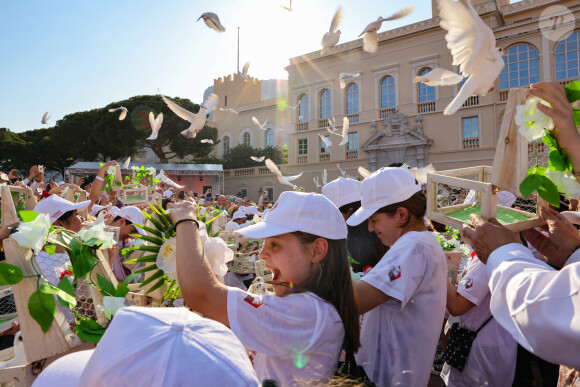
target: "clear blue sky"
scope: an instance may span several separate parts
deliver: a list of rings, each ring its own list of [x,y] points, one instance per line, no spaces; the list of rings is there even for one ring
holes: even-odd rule
[[[175,0],[94,0],[90,1],[68,0],[0,1],[0,53],[0,126],[17,132],[44,127],[39,123],[45,110],[51,114],[49,127],[66,114],[98,108],[136,95],[155,94],[159,88],[164,95],[183,97],[200,104],[205,89],[212,85],[215,78],[235,72],[237,27],[241,28],[240,68],[247,60],[251,62],[250,75],[263,79],[288,78],[285,69],[289,58],[320,49],[322,37],[339,5],[344,7],[341,43],[355,39],[368,23],[380,16],[385,17],[410,4],[417,6],[414,13],[399,21],[383,24],[383,31],[431,18],[431,2],[427,0],[398,1],[372,0],[293,0],[293,12],[284,11],[279,4],[288,5],[289,0],[215,0],[211,1]],[[208,28],[198,17],[206,10],[217,13],[226,29],[224,34]]]

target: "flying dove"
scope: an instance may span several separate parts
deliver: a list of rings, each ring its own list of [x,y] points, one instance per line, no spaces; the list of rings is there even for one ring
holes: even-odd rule
[[[462,81],[463,77],[464,76],[443,68],[435,68],[425,75],[421,76],[416,76],[413,80],[414,83],[423,83],[429,86],[447,86],[456,84]]]
[[[348,117],[345,116],[343,119],[343,125],[342,134],[339,134],[334,132],[328,128],[327,127],[327,131],[331,133],[339,136],[342,137],[342,141],[338,145],[341,146],[345,145],[348,141],[349,121]]]
[[[355,177],[348,175],[345,170],[342,169],[338,163],[336,164],[342,176],[342,177],[347,178],[355,179]]]
[[[407,169],[415,178],[419,183],[420,184],[426,184],[427,182],[427,175],[435,173],[436,171],[432,164],[430,164],[424,167],[419,167],[421,168],[415,167],[411,168],[407,163],[405,163],[400,167],[406,169]]]
[[[263,162],[265,160],[265,156],[258,157],[252,156],[249,157],[254,161],[259,162]]]
[[[41,120],[41,124],[47,124],[47,122],[50,117],[51,116],[47,113],[49,112],[45,112]]]
[[[226,113],[226,111],[237,115],[240,113],[234,110],[235,109],[227,108],[219,108],[220,111],[225,111]]]
[[[249,82],[250,78],[248,74],[249,66],[250,66],[250,62],[248,60],[244,65],[241,73],[241,77]]]
[[[274,162],[270,159],[266,159],[265,162],[266,167],[273,173],[275,174],[277,178],[279,183],[282,184],[290,186],[293,188],[297,187],[293,184],[291,182],[297,179],[303,175],[302,171],[300,174],[292,176],[283,176],[279,169]]]
[[[321,188],[322,186],[319,181],[319,180],[318,176],[314,176],[313,179],[314,182],[316,186],[316,188]]]
[[[128,157],[125,161],[123,165],[123,169],[128,169],[131,161],[131,157]]]
[[[264,131],[268,130],[265,127],[265,126],[267,122],[267,118],[266,121],[265,120],[264,124],[260,124],[260,123],[256,117],[252,117],[252,120],[255,125],[260,129]]]
[[[344,89],[346,86],[345,78],[351,78],[358,77],[360,76],[360,72],[358,73],[341,73],[339,76],[339,84],[341,89]]]
[[[336,127],[336,122],[334,117],[333,117],[329,119],[328,120],[329,125],[332,129],[332,131],[330,131],[330,128],[326,128],[332,133],[335,132],[337,132],[338,129]]]
[[[299,101],[297,105],[293,106],[287,105],[287,108],[294,110],[300,106],[301,101]]]
[[[324,136],[323,137],[320,133],[319,135],[320,137],[325,146],[325,147],[330,148],[332,145],[332,141]]]
[[[151,135],[145,140],[156,140],[158,136],[158,133],[162,124],[163,120],[163,114],[161,113],[158,114],[157,118],[154,118],[154,113],[150,111],[149,116],[149,121],[152,131]]]
[[[190,127],[179,134],[182,139],[186,141],[190,141],[194,139],[199,131],[201,131],[206,121],[206,116],[214,110],[217,106],[219,99],[217,95],[212,93],[208,97],[204,104],[200,106],[199,112],[195,114],[181,107],[169,99],[162,95],[163,99],[169,108],[179,117],[191,123]]]
[[[327,185],[328,184],[327,171],[326,169],[323,170],[322,179],[322,183],[323,185]]]
[[[203,139],[199,142],[204,143],[214,144],[213,140],[211,139]]]
[[[322,41],[322,45],[323,47],[321,51],[322,56],[327,50],[336,45],[339,41],[341,33],[338,29],[341,23],[343,15],[342,12],[342,7],[339,7],[334,16],[331,23],[329,31],[324,34]]]
[[[156,177],[158,179],[162,182],[178,189],[183,189],[185,186],[177,184],[172,180],[170,179],[165,175],[163,170],[162,169]]]
[[[121,106],[122,107],[114,108],[109,109],[109,112],[114,112],[118,110],[121,110],[121,114],[119,116],[119,120],[123,120],[126,118],[128,111],[129,110],[125,107]]]
[[[359,166],[357,172],[364,178],[368,177],[371,173],[369,170],[361,166]]]
[[[212,12],[205,12],[199,17],[197,21],[201,19],[203,19],[206,25],[211,28],[217,31],[218,32],[225,32],[225,28],[222,25],[217,14],[216,14]]]
[[[378,31],[381,27],[384,21],[390,21],[398,19],[403,17],[409,14],[414,10],[414,6],[409,6],[387,18],[380,17],[375,21],[367,25],[363,32],[358,36],[360,37],[364,35],[363,40],[363,50],[370,53],[375,53],[378,49]]]
[[[444,115],[454,114],[464,103],[468,98],[474,95],[485,95],[492,90],[496,79],[500,74],[504,66],[503,56],[505,55],[501,48],[496,47],[496,41],[493,32],[478,15],[469,1],[438,0],[438,6],[440,14],[440,26],[447,31],[445,39],[453,57],[452,65],[458,65],[462,75],[468,78],[461,88],[459,92],[444,111]]]

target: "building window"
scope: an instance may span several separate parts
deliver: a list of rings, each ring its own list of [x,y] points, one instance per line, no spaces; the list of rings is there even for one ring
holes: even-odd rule
[[[320,108],[319,115],[320,119],[325,119],[330,118],[331,114],[331,97],[330,92],[328,89],[324,89],[320,94],[319,103],[320,101]]]
[[[320,153],[322,154],[326,153],[330,153],[330,147],[326,146],[326,145],[322,139],[323,138],[319,138],[320,144]],[[323,137],[329,141],[330,141],[330,135],[327,135]]]
[[[250,133],[247,132],[243,134],[243,144],[247,146],[251,146],[251,138]]]
[[[424,102],[430,101],[434,101],[435,99],[435,87],[431,86],[429,86],[421,82],[418,85],[419,91],[418,96],[419,94],[419,103]],[[430,68],[423,68],[418,74],[419,76],[423,76],[427,74],[433,70]]]
[[[299,139],[298,142],[298,155],[307,155],[307,139]]]
[[[223,146],[223,155],[225,155],[229,152],[230,148],[230,140],[229,136],[224,136],[222,140]]]
[[[474,148],[479,148],[479,119],[476,115],[475,117],[466,117],[462,119],[462,126],[463,136],[462,141],[463,145],[461,146],[465,149]]]
[[[353,132],[355,133],[349,133],[348,136],[347,150],[354,150],[358,149],[358,132]]]
[[[500,75],[500,89],[504,90],[516,87],[526,86],[532,83],[539,82],[539,60],[537,50],[532,46],[528,44],[518,44],[507,49],[504,59],[505,65]]]
[[[269,201],[272,202],[274,201],[274,188],[272,187],[269,187],[265,188],[265,191]]]
[[[273,133],[273,129],[267,129],[265,136],[266,142],[265,140],[266,147],[273,147],[274,145]]]
[[[353,83],[347,86],[346,93],[346,114],[354,114],[358,113],[359,109],[359,101],[358,88],[357,84]]]
[[[308,97],[306,94],[302,94],[299,98],[299,107],[298,112],[299,116],[298,118],[298,122],[306,122],[309,120],[308,111]]]
[[[381,109],[395,107],[395,84],[393,76],[386,76],[381,80],[380,87],[380,93]]]
[[[579,73],[578,68],[579,68],[580,40],[580,31],[576,31],[568,36],[565,40],[560,41],[556,47],[555,54],[556,80],[560,80],[572,78],[577,78]]]

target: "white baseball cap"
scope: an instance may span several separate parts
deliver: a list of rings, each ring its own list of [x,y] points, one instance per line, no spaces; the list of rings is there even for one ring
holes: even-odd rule
[[[244,348],[233,332],[222,324],[199,316],[185,308],[161,308],[127,307],[118,311],[95,350],[77,352],[62,357],[47,367],[35,380],[34,387],[63,386],[159,386],[215,385],[230,386],[260,386],[259,382]]]
[[[95,204],[93,206],[92,210],[89,214],[92,216],[96,216],[98,212],[102,211],[100,210],[105,210],[109,212],[112,208],[112,204],[110,203],[106,206],[102,206]]]
[[[257,207],[253,206],[246,206],[248,207],[243,207],[243,212],[250,215],[258,215],[259,213]]]
[[[114,218],[117,216],[120,210],[118,207],[114,206],[109,210],[108,209],[109,214]]]
[[[339,209],[328,199],[321,194],[286,191],[280,195],[278,200],[262,222],[247,227],[236,232],[251,238],[262,238],[300,231],[333,240],[346,239],[347,235],[347,228]]]
[[[134,224],[141,225],[145,225],[145,217],[141,211],[137,207],[131,206],[125,206],[120,209],[116,216],[118,216],[130,221]],[[139,227],[135,226],[138,232],[143,235],[147,235],[145,231]]]
[[[246,214],[240,211],[235,211],[232,217],[232,221],[238,219],[246,218],[247,217]]]
[[[168,198],[174,195],[174,192],[170,191],[172,190],[168,190],[163,193],[163,198]]]
[[[55,194],[53,194],[46,198],[41,201],[35,206],[34,211],[38,213],[48,214],[50,218],[51,223],[53,223],[61,217],[65,213],[70,211],[75,210],[81,209],[86,207],[90,204],[90,200],[85,201],[77,203],[73,203]]]
[[[353,179],[339,177],[323,186],[321,193],[331,201],[339,208],[346,204],[361,201],[361,182]]]
[[[396,167],[384,167],[374,172],[362,181],[361,188],[362,194],[361,207],[350,216],[346,223],[351,226],[355,226],[360,224],[371,216],[378,210],[386,206],[404,201],[408,199],[417,192],[421,191],[422,187],[415,179],[413,175],[405,169]]]

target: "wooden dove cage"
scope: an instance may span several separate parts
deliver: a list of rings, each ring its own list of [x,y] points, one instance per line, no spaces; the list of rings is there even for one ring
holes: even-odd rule
[[[233,231],[221,231],[219,235],[220,239],[221,237],[229,248],[235,252],[237,252],[238,249],[239,237],[237,233]]]
[[[255,263],[258,255],[248,255],[244,254],[236,253],[232,261],[228,262],[227,265],[229,270],[238,274],[253,274],[255,271]]]
[[[22,187],[4,185],[1,187],[0,194],[0,227],[10,227],[18,225],[20,221],[19,212],[24,210],[28,211],[32,211],[36,204],[32,191]]]
[[[81,190],[73,189],[69,188],[66,193],[65,199],[73,203],[77,203],[82,202],[87,200],[87,193],[85,190]],[[88,217],[88,207],[84,208],[79,210],[77,214],[84,218],[82,219],[87,219]]]
[[[272,271],[271,271],[266,268],[266,264],[264,260],[259,259],[254,262],[254,266],[256,275],[257,276],[264,278],[265,281],[269,281],[273,279],[273,275]]]
[[[527,88],[510,89],[496,149],[493,167],[482,166],[443,171],[428,175],[427,190],[427,218],[455,228],[461,228],[464,223],[470,224],[469,215],[475,213],[486,219],[496,218],[502,224],[514,232],[536,227],[540,225],[539,212],[541,200],[535,193],[523,199],[518,189],[520,182],[527,176],[528,162],[528,143],[519,133],[514,120],[517,106],[525,102],[529,92]],[[502,195],[501,190],[510,192],[518,198],[512,206],[510,201],[498,200],[498,195]]]
[[[149,201],[149,197],[147,188],[140,184],[128,184],[118,191],[118,199],[125,205],[130,205],[128,206],[137,205],[144,205],[146,206]]]

